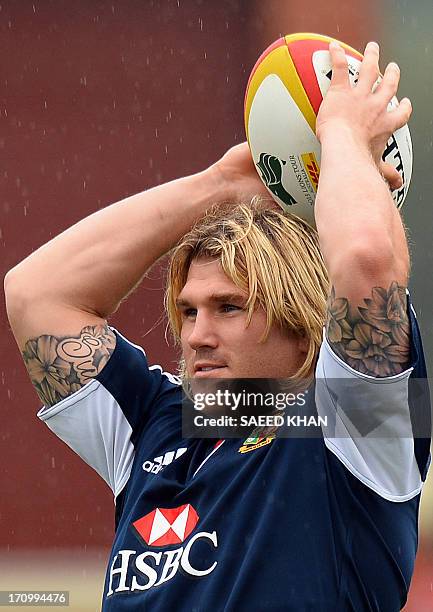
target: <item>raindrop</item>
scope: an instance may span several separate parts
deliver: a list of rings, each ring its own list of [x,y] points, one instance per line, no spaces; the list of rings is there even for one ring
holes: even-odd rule
[[[54,470],[55,468],[55,458],[53,455],[51,458],[51,466]]]

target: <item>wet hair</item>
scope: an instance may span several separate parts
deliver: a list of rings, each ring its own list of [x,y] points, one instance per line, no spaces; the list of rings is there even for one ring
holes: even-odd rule
[[[266,327],[260,342],[265,341],[273,324],[277,324],[280,328],[308,338],[308,351],[305,361],[293,378],[309,378],[313,375],[315,363],[322,340],[322,331],[325,319],[327,297],[329,293],[329,280],[320,249],[317,232],[301,219],[278,210],[266,208],[257,200],[250,205],[239,205],[235,207],[214,207],[181,240],[173,251],[169,267],[165,300],[169,326],[178,345],[182,323],[176,301],[187,280],[189,268],[194,259],[208,257],[219,261],[225,274],[242,290],[248,294],[246,306],[248,326],[256,308],[262,307],[266,314]]]

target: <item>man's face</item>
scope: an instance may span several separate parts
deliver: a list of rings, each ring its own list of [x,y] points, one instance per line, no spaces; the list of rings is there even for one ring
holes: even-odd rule
[[[259,308],[254,312],[250,324],[246,328],[247,314],[245,307],[247,296],[224,273],[218,260],[207,258],[200,258],[192,261],[186,283],[178,297],[177,304],[182,317],[181,341],[187,377],[192,378],[285,378],[295,373],[300,367],[305,359],[306,341],[294,334],[283,331],[274,325],[264,343],[258,343],[266,327],[266,315],[263,309]]]

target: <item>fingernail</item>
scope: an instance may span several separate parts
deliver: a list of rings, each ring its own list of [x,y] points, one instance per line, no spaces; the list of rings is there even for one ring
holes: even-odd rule
[[[374,41],[370,41],[367,45],[367,48],[376,48],[374,49],[379,50],[379,45],[378,43]]]
[[[335,49],[340,49],[342,48],[339,42],[335,40],[332,40],[329,46]]]
[[[388,67],[398,71],[400,71],[400,69],[397,63],[394,62],[390,62],[388,66]]]

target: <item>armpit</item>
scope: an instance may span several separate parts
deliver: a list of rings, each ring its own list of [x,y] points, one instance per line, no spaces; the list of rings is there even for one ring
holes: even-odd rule
[[[106,325],[85,326],[78,335],[72,336],[62,336],[42,335],[27,341],[22,355],[32,382],[41,400],[45,406],[52,406],[79,389],[95,377],[103,368],[109,359],[116,345],[116,337],[113,331]]]
[[[365,307],[351,305],[348,299],[343,297],[336,298],[334,286],[328,301],[327,323],[326,328],[328,341],[336,354],[354,369],[362,373],[377,377],[386,377],[398,374],[408,367],[410,356],[410,327],[407,309],[406,289],[393,281],[389,288],[373,287],[370,298],[364,298]]]

